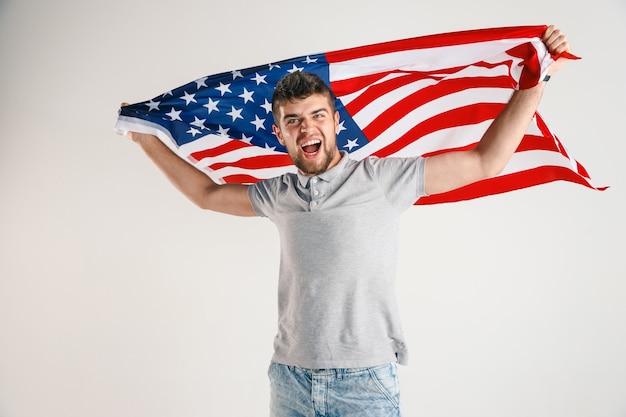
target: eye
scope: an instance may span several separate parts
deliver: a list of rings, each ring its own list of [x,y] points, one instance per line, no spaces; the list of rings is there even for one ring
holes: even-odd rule
[[[288,125],[292,125],[298,122],[298,119],[294,118],[290,119],[288,119],[286,123]]]

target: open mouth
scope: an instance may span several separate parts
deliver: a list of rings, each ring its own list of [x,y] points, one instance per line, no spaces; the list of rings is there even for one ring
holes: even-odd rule
[[[321,141],[316,139],[315,140],[311,140],[304,142],[301,146],[301,148],[305,154],[309,155],[313,155],[317,153],[321,146]]]

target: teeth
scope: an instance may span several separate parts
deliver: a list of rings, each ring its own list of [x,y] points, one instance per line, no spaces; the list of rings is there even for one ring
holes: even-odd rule
[[[318,144],[322,142],[319,140],[311,140],[306,142],[305,142],[301,144],[301,147],[303,147]]]

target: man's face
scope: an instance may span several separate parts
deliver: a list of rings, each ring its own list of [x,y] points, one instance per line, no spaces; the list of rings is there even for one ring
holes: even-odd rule
[[[287,102],[280,107],[279,126],[274,125],[273,129],[279,140],[286,148],[294,164],[303,174],[311,176],[321,174],[336,165],[341,159],[336,143],[336,136],[339,120],[339,112],[332,112],[330,104],[325,96],[318,94],[314,94],[304,99],[299,99],[292,102]]]

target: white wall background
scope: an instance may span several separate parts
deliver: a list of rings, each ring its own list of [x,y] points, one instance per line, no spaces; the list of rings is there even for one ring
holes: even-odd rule
[[[410,209],[404,218],[398,287],[404,325],[411,349],[411,365],[400,368],[405,416],[473,416],[626,417],[626,292],[624,136],[626,1],[602,0],[582,3],[547,0],[330,1],[305,2],[283,1],[130,0],[88,1],[1,0],[0,13],[0,417],[74,417],[267,416],[268,406],[267,368],[274,336],[278,242],[272,223],[263,219],[241,219],[200,211],[178,194],[132,142],[112,132],[118,103],[140,101],[204,75],[312,53],[413,36],[484,27],[556,23],[568,34],[574,51],[585,59],[568,65],[549,82],[539,111],[598,184],[613,186],[604,193],[562,182],[464,203]]]

